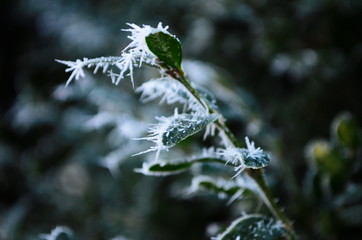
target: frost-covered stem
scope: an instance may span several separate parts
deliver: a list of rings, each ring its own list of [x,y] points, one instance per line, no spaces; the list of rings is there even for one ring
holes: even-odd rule
[[[195,98],[205,109],[209,111],[210,114],[215,113],[206,101],[204,101],[202,97],[197,90],[193,87],[192,86],[189,81],[184,74],[183,72],[182,75],[179,76],[177,80],[179,80],[187,89]]]
[[[195,98],[198,102],[206,108],[210,114],[217,114],[221,116],[223,115],[218,111],[210,106],[203,98],[199,93],[190,83],[190,82],[184,74],[181,74],[178,80],[184,85]],[[225,133],[228,138],[233,144],[236,147],[242,147],[242,146],[239,141],[238,141],[234,135],[226,125],[223,117],[220,117],[218,121],[216,122],[215,123],[219,129],[220,129]]]
[[[296,240],[297,238],[293,228],[292,223],[282,210],[278,204],[276,202],[267,184],[263,173],[263,169],[247,169],[246,172],[257,184],[259,188],[260,193],[262,196],[264,202],[268,207],[274,216],[278,219],[284,224],[285,228],[286,229],[290,240]]]
[[[267,184],[262,169],[246,169],[245,173],[253,179],[259,187],[260,193],[264,202],[276,219],[280,220],[284,225],[287,231],[290,240],[296,240],[297,238],[295,233],[291,222],[274,199],[270,189]],[[211,114],[218,114],[222,116],[222,114],[208,104],[194,87],[190,83],[183,71],[181,71],[174,69],[167,69],[166,72],[173,78],[177,80],[182,83],[201,105]],[[235,136],[226,125],[224,121],[224,117],[220,117],[218,121],[215,123],[221,131],[223,131],[227,137],[234,147],[242,147],[242,145]]]

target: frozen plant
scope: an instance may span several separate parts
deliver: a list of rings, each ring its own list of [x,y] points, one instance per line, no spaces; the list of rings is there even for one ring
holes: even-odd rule
[[[46,234],[41,234],[39,235],[40,239],[45,240],[54,240],[58,239],[59,236],[59,239],[61,235],[64,234],[68,237],[70,237],[72,236],[72,232],[68,227],[62,226],[57,226],[50,232],[52,233]]]
[[[132,41],[122,52],[120,57],[102,57],[91,59],[86,58],[70,61],[56,60],[69,67],[65,70],[71,73],[67,85],[74,79],[77,80],[85,75],[84,68],[94,67],[94,74],[100,68],[111,77],[113,83],[118,84],[124,77],[129,76],[134,87],[133,71],[135,67],[147,65],[159,70],[160,77],[143,83],[136,91],[141,93],[141,101],[146,102],[160,98],[162,103],[171,104],[177,104],[183,106],[180,112],[176,107],[173,115],[168,117],[164,116],[156,117],[158,123],[151,125],[148,136],[137,139],[154,142],[153,146],[139,153],[156,152],[154,161],[144,163],[143,167],[136,171],[148,175],[157,175],[161,176],[173,174],[188,170],[194,165],[209,163],[221,164],[226,167],[231,166],[237,174],[231,175],[229,179],[220,179],[215,176],[208,176],[196,177],[192,183],[191,192],[204,188],[216,192],[219,196],[230,197],[229,201],[234,201],[240,198],[245,189],[261,199],[271,212],[271,216],[265,216],[258,214],[254,214],[243,216],[234,221],[225,231],[214,238],[220,240],[242,239],[246,236],[265,239],[296,239],[292,224],[277,204],[264,178],[263,168],[267,166],[271,159],[270,155],[260,148],[256,148],[254,142],[245,137],[245,142],[240,142],[227,126],[226,121],[216,105],[216,100],[210,92],[189,81],[182,67],[182,49],[180,41],[173,35],[168,32],[168,28],[159,23],[156,29],[146,24],[141,27],[134,24],[128,24],[131,28],[122,30],[130,33],[128,38]],[[198,157],[174,161],[159,161],[161,151],[167,151],[181,141],[199,132],[205,128],[205,137],[220,138],[220,144],[213,146]],[[114,72],[111,68],[115,68],[119,72]]]

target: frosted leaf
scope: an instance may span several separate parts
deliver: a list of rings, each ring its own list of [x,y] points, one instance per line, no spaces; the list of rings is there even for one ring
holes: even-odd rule
[[[132,28],[128,29],[122,29],[122,31],[126,31],[131,33],[132,34],[127,37],[133,41],[122,51],[125,52],[128,50],[130,53],[131,49],[135,55],[136,53],[136,57],[139,58],[140,63],[138,64],[141,66],[143,61],[151,60],[151,62],[155,60],[154,54],[150,51],[146,42],[146,37],[153,33],[162,32],[166,34],[171,35],[167,30],[168,26],[163,27],[161,21],[156,28],[154,28],[148,25],[143,25],[143,27],[139,27],[139,26],[133,23],[126,23]]]
[[[147,150],[136,155],[145,153],[153,151],[156,151],[156,159],[158,159],[159,153],[163,150],[167,150],[175,145],[179,142],[196,133],[200,131],[210,124],[218,119],[220,115],[212,114],[205,115],[193,114],[178,114],[177,109],[175,109],[174,115],[170,117],[159,117],[155,118],[160,122],[154,125],[149,129],[149,133],[150,133],[148,137],[140,138],[137,140],[145,140],[154,142],[156,145],[151,147]]]
[[[165,103],[170,105],[172,104],[179,103],[183,105],[185,109],[190,110],[196,112],[200,112],[207,113],[207,109],[201,104],[197,100],[185,87],[184,85],[177,81],[171,78],[167,77],[161,77],[163,78],[152,79],[144,83],[135,90],[141,93],[141,102],[147,102],[152,101],[160,97],[160,104]],[[212,108],[217,108],[216,101],[214,97],[210,92],[203,88],[199,86],[193,86],[207,102]]]
[[[192,194],[201,191],[199,190],[204,190],[218,194],[219,198],[224,198],[229,197],[228,204],[229,204],[240,198],[246,190],[256,193],[257,189],[254,182],[249,177],[243,176],[239,176],[233,179],[216,178],[208,176],[204,176],[200,175],[202,176],[197,176],[192,179],[192,183],[188,190],[187,189],[188,194]]]
[[[164,32],[158,31],[159,32],[149,34],[145,39],[149,50],[164,64],[171,68],[176,69],[182,73],[181,61],[182,63],[182,47],[180,41],[176,37]]]
[[[63,226],[58,226],[52,230],[51,233],[47,234],[39,234],[39,238],[45,240],[57,240],[58,237],[64,234],[69,237],[66,239],[69,239],[73,234],[71,230],[67,227]]]
[[[241,149],[241,152],[243,156],[244,165],[248,168],[252,168],[255,169],[264,167],[268,166],[269,162],[270,162],[271,158],[269,154],[263,151],[258,153],[259,154],[250,154],[249,150],[245,149]]]
[[[222,233],[216,237],[211,239],[216,240],[233,240],[237,239],[250,240],[256,240],[260,239],[267,240],[279,240],[283,239],[286,232],[283,224],[280,222],[262,215],[255,214],[243,216],[233,221],[231,225]]]
[[[188,161],[180,162],[176,162],[156,161],[158,162],[147,163],[143,163],[142,168],[138,169],[135,169],[135,172],[141,173],[145,175],[152,176],[165,176],[177,174],[183,172],[192,166],[192,162]]]
[[[207,176],[197,176],[192,179],[192,183],[190,187],[187,192],[190,194],[200,191],[201,189],[213,192],[218,194],[219,198],[225,198],[229,196],[234,196],[237,192],[239,196],[242,194],[243,190],[239,187],[235,181],[228,181],[224,179],[220,178],[215,178]]]
[[[143,167],[139,169],[135,169],[135,172],[141,173],[145,175],[156,176],[166,176],[181,173],[187,170],[193,165],[199,163],[215,162],[219,163],[224,164],[224,161],[219,159],[209,158],[194,158],[196,159],[183,160],[175,161],[169,162],[171,161],[159,161],[148,163],[143,163]]]
[[[162,135],[162,141],[163,145],[171,147],[186,138],[198,132],[203,129],[209,124],[213,122],[218,119],[218,115],[213,114],[209,115],[191,116],[193,115],[184,114],[179,118],[175,118]]]
[[[265,152],[260,148],[255,148],[255,143],[250,141],[248,137],[245,138],[246,142],[247,148],[240,148],[229,146],[224,149],[218,149],[219,155],[229,163],[229,162],[235,166],[234,169],[237,172],[236,175],[240,174],[245,168],[251,168],[255,169],[264,167],[269,164],[271,158],[269,154]]]

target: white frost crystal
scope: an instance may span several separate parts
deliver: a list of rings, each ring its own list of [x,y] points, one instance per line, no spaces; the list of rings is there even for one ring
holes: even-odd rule
[[[117,85],[125,76],[130,76],[133,85],[134,87],[133,72],[133,66],[141,67],[143,62],[152,65],[157,65],[156,61],[156,57],[149,49],[146,43],[146,37],[151,34],[161,32],[171,35],[167,30],[169,26],[163,27],[161,22],[156,28],[154,28],[148,25],[144,25],[141,27],[133,23],[127,23],[132,28],[128,29],[122,29],[122,31],[126,31],[132,33],[127,37],[133,41],[122,51],[121,57],[102,57],[91,59],[85,58],[74,61],[55,60],[67,66],[66,72],[72,72],[67,81],[66,85],[70,84],[73,79],[77,80],[85,75],[83,68],[86,67],[95,67],[94,73],[96,73],[99,68],[103,68],[103,73],[107,72],[109,66],[114,66],[119,69],[120,73],[115,73],[108,71],[113,83]]]
[[[231,145],[228,146],[224,149],[218,149],[218,153],[222,158],[226,160],[226,162],[235,165],[234,170],[237,172],[235,176],[239,174],[246,168],[251,168],[255,169],[267,166],[270,160],[270,156],[266,153],[259,147],[255,149],[255,144],[252,140],[250,143],[249,137],[245,137],[247,148],[238,148]]]
[[[152,101],[160,97],[160,104],[165,103],[169,105],[177,103],[183,104],[184,108],[196,112],[202,112],[207,113],[207,109],[201,104],[197,100],[186,88],[183,84],[169,77],[160,77],[162,78],[152,79],[144,83],[135,90],[141,93],[141,102],[147,102]]]
[[[247,146],[248,153],[247,153],[248,155],[247,156],[251,158],[256,158],[262,154],[263,154],[263,150],[260,147],[256,148],[255,147],[255,143],[252,141],[251,143],[248,137],[245,137],[245,139]]]

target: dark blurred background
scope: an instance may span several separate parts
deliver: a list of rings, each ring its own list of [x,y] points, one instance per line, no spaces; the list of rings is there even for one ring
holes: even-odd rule
[[[290,1],[270,0],[195,0],[191,1],[171,0],[131,0],[3,0],[1,4],[0,107],[0,239],[39,239],[37,234],[49,232],[57,225],[66,225],[72,229],[77,239],[110,239],[117,236],[129,239],[208,239],[211,223],[229,223],[237,213],[233,212],[233,207],[210,195],[191,198],[180,198],[173,190],[180,184],[188,185],[187,176],[162,178],[146,177],[133,172],[133,168],[141,166],[142,158],[129,158],[133,151],[122,147],[127,143],[119,140],[112,133],[114,126],[89,124],[95,115],[104,109],[128,112],[131,117],[150,122],[154,121],[153,113],[145,119],[140,111],[148,109],[138,103],[127,79],[118,86],[113,86],[110,80],[100,74],[72,83],[70,87],[63,88],[68,76],[63,65],[56,63],[54,59],[74,60],[79,58],[118,55],[127,44],[126,33],[120,31],[128,22],[156,26],[159,21],[170,26],[170,32],[178,36],[183,46],[184,58],[201,61],[215,67],[234,86],[253,99],[258,116],[267,126],[266,134],[277,147],[279,158],[288,164],[286,170],[294,185],[289,188],[278,173],[278,164],[267,169],[276,194],[280,198],[302,239],[345,239],[345,234],[352,234],[356,239],[361,236],[362,210],[360,191],[356,192],[353,221],[341,220],[333,207],[322,212],[322,206],[336,205],[333,197],[311,200],[302,194],[310,167],[304,153],[308,141],[318,138],[329,139],[333,119],[341,112],[349,112],[359,127],[362,120],[362,30],[362,2],[358,0],[296,0]],[[230,118],[230,126],[243,137],[251,127],[247,118],[239,119],[232,113],[226,113]],[[360,170],[357,166],[349,183],[360,184]],[[360,150],[356,150],[352,156],[360,168]],[[343,188],[330,194],[339,197],[347,187],[347,183]],[[107,164],[99,164],[104,157],[109,156]],[[138,70],[139,79],[145,79],[142,70]],[[262,146],[265,139],[255,136]],[[113,160],[121,155],[127,160]],[[93,126],[84,130],[86,124]]]

